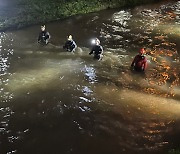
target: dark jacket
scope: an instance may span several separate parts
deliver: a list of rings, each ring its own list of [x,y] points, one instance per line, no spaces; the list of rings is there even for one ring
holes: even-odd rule
[[[45,31],[42,31],[39,33],[38,42],[45,43],[46,43],[47,40],[50,39],[50,35],[49,32]]]
[[[135,70],[140,71],[145,71],[147,67],[147,58],[145,56],[141,55],[136,55],[131,65]]]
[[[76,41],[71,40],[67,40],[64,46],[62,47],[68,51],[72,52],[73,51],[74,51],[77,46],[75,42]]]
[[[101,54],[103,54],[103,49],[101,45],[94,45],[90,53],[88,54],[90,55],[94,53],[94,58],[95,58],[99,59]]]

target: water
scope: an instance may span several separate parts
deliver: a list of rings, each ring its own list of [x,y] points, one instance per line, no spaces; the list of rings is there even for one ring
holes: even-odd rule
[[[36,41],[40,26],[34,26],[11,32],[1,33],[0,46],[0,106],[0,153],[12,154],[13,153],[38,153],[89,154],[96,153],[111,154],[124,153],[128,154],[143,153],[168,153],[169,149],[178,148],[180,142],[179,138],[180,122],[180,93],[179,82],[180,71],[179,52],[180,46],[179,42],[180,30],[179,26],[180,22],[180,1],[169,3],[169,2],[152,5],[140,6],[133,9],[116,9],[103,11],[86,15],[80,15],[61,21],[50,23],[46,25],[48,30],[52,36],[51,43],[46,46],[39,46]],[[145,74],[131,72],[129,67],[138,50],[143,46],[147,48],[148,68]],[[95,37],[99,37],[104,48],[104,57],[102,61],[95,61],[92,57],[88,55],[91,47],[91,39]],[[68,34],[72,34],[78,45],[76,53],[68,53],[62,50],[62,46]]]

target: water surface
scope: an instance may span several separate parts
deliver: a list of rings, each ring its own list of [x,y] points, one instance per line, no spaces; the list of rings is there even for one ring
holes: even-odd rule
[[[16,153],[39,154],[50,153],[57,154],[61,153],[66,154],[115,154],[124,153],[128,154],[161,153],[168,153],[168,149],[178,148],[180,142],[179,138],[180,122],[180,89],[179,85],[180,67],[179,57],[180,51],[180,25],[180,1],[141,6],[131,9],[113,9],[90,14],[77,16],[61,21],[50,23],[46,25],[48,30],[52,36],[51,41],[47,46],[41,46],[37,44],[37,36],[39,32],[39,25],[26,28],[17,31],[1,33],[0,44],[0,153],[5,153],[9,154]],[[133,59],[141,47],[147,47],[148,68],[145,74],[139,74],[130,70],[130,66]],[[99,37],[104,48],[104,57],[102,61],[95,61],[89,54],[91,46],[91,39]],[[68,34],[72,34],[78,46],[77,50],[74,54],[63,51],[62,47]]]

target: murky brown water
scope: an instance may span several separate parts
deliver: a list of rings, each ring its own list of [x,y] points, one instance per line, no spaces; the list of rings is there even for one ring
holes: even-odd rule
[[[58,22],[47,24],[47,29],[52,34],[51,44],[44,47],[38,46],[36,42],[39,31],[39,26],[35,26],[12,32],[1,33],[0,46],[0,134],[0,153],[45,154],[55,153],[70,154],[115,154],[124,153],[128,154],[161,153],[168,153],[168,149],[178,148],[180,141],[180,89],[179,85],[180,67],[179,57],[180,49],[180,1],[177,2],[143,6],[132,9],[118,10],[119,9],[103,11],[82,16],[80,15]],[[145,74],[140,74],[131,72],[129,67],[134,57],[142,46],[147,46],[148,68]],[[91,47],[91,39],[95,37],[99,37],[105,50],[103,61],[94,61],[92,57],[88,55]],[[79,47],[75,54],[65,52],[61,49],[67,34],[72,34]]]

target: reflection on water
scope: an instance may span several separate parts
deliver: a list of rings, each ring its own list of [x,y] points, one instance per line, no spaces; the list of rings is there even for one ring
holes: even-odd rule
[[[12,74],[8,72],[8,70],[10,66],[10,60],[13,54],[13,50],[14,51],[12,46],[13,40],[10,33],[8,36],[7,34],[2,32],[0,35],[1,35],[0,42],[0,78],[1,76],[0,81],[0,99],[2,102],[6,102],[12,99],[13,95],[12,93],[7,90],[6,89],[5,87],[7,86],[9,81],[9,76]]]
[[[122,10],[107,10],[82,16],[81,15],[59,22],[47,24],[47,27],[52,36],[51,43],[44,47],[36,44],[39,27],[35,26],[12,32],[1,33],[0,44],[0,116],[0,153],[44,153],[83,154],[102,153],[106,154],[127,153],[167,153],[169,148],[177,148],[179,143],[180,97],[179,79],[180,75],[179,58],[179,27],[180,3],[178,2],[149,5],[132,9]],[[149,66],[145,74],[141,74],[130,71],[129,67],[133,58],[141,47],[146,47]],[[88,55],[90,48],[89,39],[99,36],[102,44],[105,49],[103,61],[95,61],[92,57]],[[79,46],[78,49],[74,54],[65,52],[61,49],[67,34],[71,33]]]
[[[92,83],[97,82],[96,77],[95,69],[92,67],[87,67],[85,64],[84,70],[85,74],[88,78],[89,82]]]

